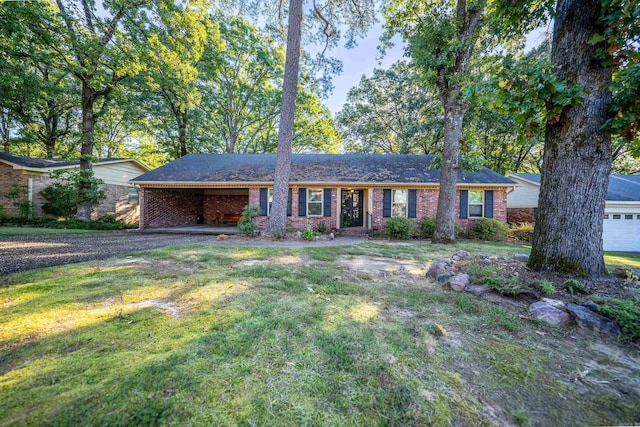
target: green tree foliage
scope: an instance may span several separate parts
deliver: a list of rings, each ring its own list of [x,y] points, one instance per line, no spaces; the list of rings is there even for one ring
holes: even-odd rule
[[[387,20],[385,24],[386,33],[385,37],[388,42],[395,34],[399,34],[407,42],[407,50],[414,62],[424,73],[426,80],[436,87],[444,110],[444,136],[440,174],[439,200],[436,217],[436,226],[433,238],[434,242],[455,242],[456,184],[460,167],[460,142],[462,138],[463,120],[470,105],[465,96],[466,89],[478,77],[471,67],[471,63],[486,42],[484,26],[488,19],[485,0],[471,1],[459,0],[452,2],[426,0],[418,1],[394,0],[387,3],[383,13]]]
[[[138,48],[145,52],[146,67],[142,75],[143,89],[158,97],[165,116],[171,120],[164,123],[176,137],[173,143],[175,157],[180,157],[196,150],[189,146],[188,129],[202,98],[198,88],[199,74],[198,66],[207,48],[216,51],[222,48],[218,26],[211,21],[203,7],[190,3],[183,6],[171,1],[156,2],[150,14],[149,23],[141,29],[142,45]]]
[[[434,89],[423,81],[419,72],[411,62],[399,61],[386,70],[374,69],[372,77],[362,77],[359,84],[349,90],[346,104],[336,117],[344,139],[344,149],[349,152],[380,153],[403,153],[430,154],[438,151],[441,146],[443,137],[442,106]]]
[[[88,205],[93,207],[99,204],[102,200],[106,199],[106,193],[100,186],[104,182],[95,177],[92,170],[84,170],[74,169],[61,170],[50,173],[50,176],[53,180],[52,184],[41,192],[46,201],[42,208],[48,214],[67,219],[74,217],[76,213],[78,205]]]
[[[69,144],[73,128],[78,123],[78,117],[73,114],[74,108],[79,106],[79,100],[73,98],[73,81],[68,71],[64,69],[64,65],[48,45],[32,33],[29,25],[35,20],[51,24],[55,23],[54,10],[49,2],[1,2],[0,7],[0,51],[4,63],[0,68],[0,118],[0,129],[5,152],[9,151],[11,130],[23,140],[38,142],[29,146],[32,155],[50,158],[65,151],[67,147],[60,147],[59,143]],[[47,36],[48,41],[54,36]]]

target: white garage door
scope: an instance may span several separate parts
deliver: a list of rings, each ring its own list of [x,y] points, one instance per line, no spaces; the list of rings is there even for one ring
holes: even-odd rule
[[[604,217],[603,226],[603,242],[605,251],[621,251],[640,252],[640,212],[636,213],[625,213],[607,212]]]

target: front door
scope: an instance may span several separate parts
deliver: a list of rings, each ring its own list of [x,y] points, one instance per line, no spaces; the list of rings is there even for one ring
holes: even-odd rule
[[[342,214],[341,223],[342,227],[363,227],[363,202],[364,204],[363,190],[350,190],[348,191],[342,191]]]

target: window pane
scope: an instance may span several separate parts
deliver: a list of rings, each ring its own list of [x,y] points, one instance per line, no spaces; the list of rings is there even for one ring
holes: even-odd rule
[[[308,215],[311,216],[321,216],[322,214],[322,203],[314,202],[309,202],[308,205]]]
[[[308,192],[308,201],[311,202],[321,202],[322,198],[322,190],[316,189],[309,189]]]
[[[469,205],[482,205],[483,201],[483,192],[481,191],[469,191],[468,194],[468,199]]]
[[[621,215],[619,214],[615,214],[612,216],[614,220],[619,219],[617,220],[621,219]]]
[[[393,190],[393,203],[406,203],[407,201],[407,190]]]
[[[270,216],[271,209],[272,209],[273,194],[273,190],[274,189],[270,188],[268,190],[268,196],[267,211],[267,215]]]
[[[470,203],[469,208],[469,216],[474,217],[482,217],[482,205],[471,205]]]
[[[392,207],[392,217],[406,217],[407,205],[406,203],[394,203]]]
[[[625,219],[628,220],[629,220],[633,219],[633,215],[627,214],[626,216],[625,214]]]

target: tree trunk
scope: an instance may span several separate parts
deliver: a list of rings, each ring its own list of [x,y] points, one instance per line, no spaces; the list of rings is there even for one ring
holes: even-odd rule
[[[611,135],[601,128],[608,118],[608,110],[611,100],[609,86],[612,76],[612,70],[595,57],[596,50],[606,48],[602,43],[593,45],[588,42],[593,34],[604,34],[604,26],[599,23],[602,3],[598,0],[558,0],[552,47],[552,62],[556,67],[557,78],[570,84],[580,84],[584,89],[581,106],[564,108],[558,123],[547,124],[539,201],[529,266],[536,271],[555,271],[596,277],[606,274],[603,256],[602,232],[604,210],[611,164]]]
[[[278,145],[274,178],[274,186],[272,206],[269,222],[269,230],[275,234],[284,236],[286,231],[286,217],[289,180],[291,168],[291,158],[297,88],[298,82],[301,35],[301,27],[303,15],[303,0],[289,0],[288,30],[287,39],[286,57],[280,122],[278,136]]]
[[[85,80],[82,83],[82,93],[81,97],[82,107],[82,139],[80,165],[80,171],[89,171],[92,169],[93,135],[95,122],[93,108],[94,108],[95,96],[94,92]],[[80,220],[87,221],[91,221],[91,205],[88,203],[80,203],[77,207],[76,217]],[[79,182],[79,193],[82,194],[90,190],[90,184],[82,178]]]
[[[0,132],[2,139],[3,146],[3,150],[6,154],[10,152],[10,120],[8,112],[2,109],[2,120],[0,120]]]
[[[465,104],[461,104],[459,100],[450,94],[440,95],[445,101],[444,141],[441,168],[438,202],[436,216],[436,223],[432,239],[433,243],[451,243],[455,241],[455,223],[457,195],[456,190],[459,168],[460,142],[462,134],[463,117],[469,107]]]
[[[187,126],[187,112],[181,112],[178,118],[179,146],[179,157],[182,157],[188,155],[186,130]]]

